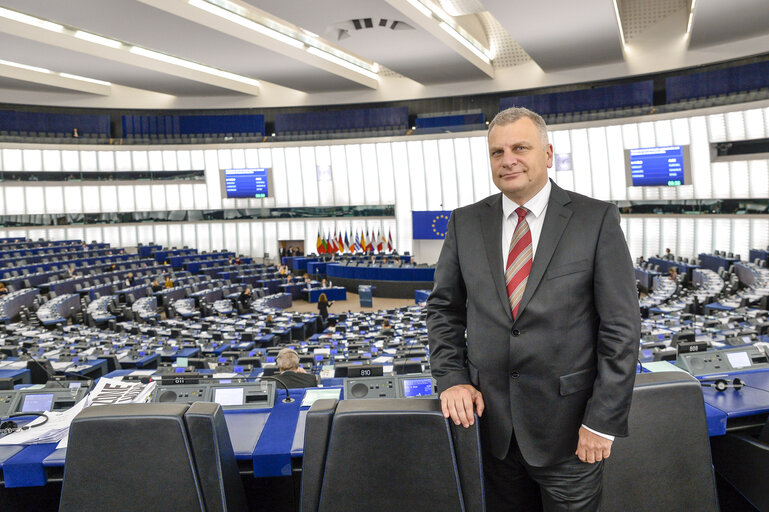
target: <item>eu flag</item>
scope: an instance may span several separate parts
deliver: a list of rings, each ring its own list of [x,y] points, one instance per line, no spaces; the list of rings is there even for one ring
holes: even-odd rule
[[[412,211],[412,223],[413,239],[445,239],[447,229],[447,225],[452,211]]]

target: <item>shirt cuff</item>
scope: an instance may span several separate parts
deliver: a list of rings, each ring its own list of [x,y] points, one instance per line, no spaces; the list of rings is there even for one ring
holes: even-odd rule
[[[590,428],[583,424],[582,423],[582,427],[591,432],[599,436],[609,440],[612,441],[615,439],[615,436],[602,433],[594,430]]]

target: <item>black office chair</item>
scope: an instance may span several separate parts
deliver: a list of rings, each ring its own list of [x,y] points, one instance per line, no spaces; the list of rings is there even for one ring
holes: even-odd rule
[[[636,378],[629,418],[629,437],[617,437],[612,446],[610,458],[605,461],[601,510],[612,511],[626,510],[639,511],[679,511],[718,512],[718,505],[701,384],[696,379],[683,372],[639,373]],[[673,482],[687,482],[678,487]]]
[[[375,400],[317,400],[306,416],[302,487],[302,512],[336,512],[361,510],[388,512],[403,510],[427,510],[480,512],[484,510],[483,481],[481,467],[480,441],[476,422],[471,428],[456,427],[442,416],[439,400],[433,399],[379,399]]]
[[[237,511],[246,510],[244,493],[221,409],[217,404],[199,403],[189,406],[181,404],[154,403],[97,406],[85,409],[72,421],[59,512],[94,510],[106,511],[135,510],[164,512],[170,509],[190,511]]]

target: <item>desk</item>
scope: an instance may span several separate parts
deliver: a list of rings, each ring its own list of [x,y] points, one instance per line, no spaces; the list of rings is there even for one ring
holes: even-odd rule
[[[335,300],[343,301],[347,299],[347,290],[343,287],[333,287],[331,288],[316,288],[308,289],[306,288],[302,289],[302,294],[306,301],[312,303],[318,302],[319,294],[325,293],[328,300],[331,301],[337,301]]]
[[[14,386],[20,384],[31,384],[31,372],[27,369],[0,369],[0,378],[12,378]]]
[[[726,270],[728,270],[732,264],[738,260],[735,258],[730,258],[713,255],[702,253],[698,254],[698,259],[701,261],[702,267],[718,272],[718,268],[722,267]]]

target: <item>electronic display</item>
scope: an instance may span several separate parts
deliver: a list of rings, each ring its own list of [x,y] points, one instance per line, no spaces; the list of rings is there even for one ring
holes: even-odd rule
[[[726,354],[730,365],[735,369],[747,367],[751,366],[751,362],[750,358],[746,352],[732,352]]]
[[[679,186],[691,184],[691,173],[689,161],[689,146],[680,145],[678,146],[671,146],[629,149],[625,151],[626,164],[628,177],[628,183],[632,186]]]
[[[246,168],[242,169],[226,169],[222,170],[223,188],[226,198],[265,198],[270,196],[269,184],[271,181],[269,176],[271,169],[265,168]]]
[[[418,378],[414,379],[403,379],[403,393],[404,397],[429,396],[433,394],[433,386],[431,378]]]
[[[24,398],[21,410],[21,412],[33,412],[50,411],[52,406],[54,394],[50,393],[48,394],[27,394]]]
[[[223,406],[228,405],[243,405],[244,401],[244,388],[216,388],[214,391],[214,402],[218,403]]]

